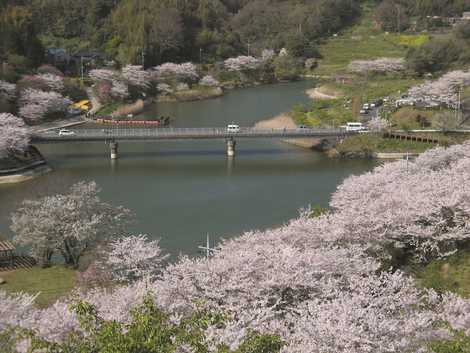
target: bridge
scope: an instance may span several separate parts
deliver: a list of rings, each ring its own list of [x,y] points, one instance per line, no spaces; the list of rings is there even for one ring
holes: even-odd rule
[[[357,134],[357,132],[346,131],[345,129],[313,129],[309,128],[283,129],[240,128],[240,132],[230,132],[225,128],[105,128],[101,129],[97,128],[85,128],[83,129],[74,129],[71,134],[64,135],[60,135],[55,131],[51,131],[40,133],[34,133],[32,136],[32,143],[37,144],[89,142],[109,142],[111,149],[111,158],[116,159],[118,155],[118,142],[123,141],[136,141],[155,142],[165,140],[188,140],[213,139],[226,140],[227,146],[227,154],[232,157],[235,153],[236,139],[255,139],[278,138],[282,139],[303,138],[330,138],[332,137],[343,138],[349,135]]]

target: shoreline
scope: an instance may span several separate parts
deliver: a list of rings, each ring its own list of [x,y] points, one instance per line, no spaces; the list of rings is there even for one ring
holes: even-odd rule
[[[30,146],[29,152],[32,157],[29,161],[25,161],[23,165],[17,167],[6,169],[0,169],[0,184],[14,184],[19,183],[30,180],[48,173],[52,171],[52,168],[48,165],[46,160],[35,146]]]
[[[262,120],[258,122],[254,125],[254,128],[275,129],[284,129],[282,128],[290,129],[297,128],[297,125],[291,116],[287,113],[283,113],[279,115],[269,119]],[[284,139],[280,141],[300,147],[310,149],[319,148],[322,144],[322,140],[314,138],[301,138],[297,139]]]
[[[336,92],[333,94],[324,92],[325,86],[321,86],[306,90],[306,92],[305,92],[310,98],[318,100],[328,100],[339,99],[343,97],[343,95]]]
[[[51,167],[47,165],[46,161],[38,165],[26,167],[21,171],[14,173],[15,174],[0,175],[0,185],[7,184],[16,184],[31,180],[37,178],[46,174],[52,171]]]

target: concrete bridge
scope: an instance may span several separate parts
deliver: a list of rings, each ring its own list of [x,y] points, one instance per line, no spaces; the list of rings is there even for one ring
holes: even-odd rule
[[[343,138],[349,135],[357,134],[357,132],[346,131],[345,129],[313,129],[309,128],[287,129],[274,129],[240,128],[240,132],[228,132],[226,128],[102,128],[85,129],[74,129],[71,134],[63,135],[59,135],[57,131],[51,131],[40,133],[33,133],[32,140],[33,144],[66,143],[89,142],[109,142],[111,150],[111,158],[116,159],[118,155],[118,142],[125,141],[136,141],[155,142],[165,140],[187,140],[214,139],[225,140],[227,144],[227,155],[232,156],[235,154],[236,139],[256,139],[277,138],[281,139],[304,138]]]

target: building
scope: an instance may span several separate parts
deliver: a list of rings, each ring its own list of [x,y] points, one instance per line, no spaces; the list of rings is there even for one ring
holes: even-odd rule
[[[15,249],[14,245],[9,241],[5,240],[0,240],[0,266],[3,265],[9,265],[14,266]]]

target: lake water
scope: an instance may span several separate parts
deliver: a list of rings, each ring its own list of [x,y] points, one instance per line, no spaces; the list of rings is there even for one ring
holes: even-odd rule
[[[240,140],[237,144],[236,157],[232,160],[226,157],[225,141],[167,141],[155,143],[120,143],[118,160],[112,163],[109,158],[109,147],[103,143],[40,145],[40,149],[55,171],[43,177],[18,185],[0,186],[0,233],[10,237],[10,215],[24,199],[63,191],[80,180],[95,180],[101,188],[100,196],[105,201],[130,208],[137,215],[137,220],[130,230],[137,234],[143,233],[161,239],[162,248],[174,255],[179,253],[196,254],[198,245],[204,245],[207,233],[213,240],[231,237],[253,229],[264,229],[281,225],[297,215],[299,209],[312,204],[327,206],[331,195],[342,180],[352,174],[359,174],[371,169],[374,165],[372,161],[328,159],[325,155],[286,144],[276,140]],[[232,121],[242,126],[251,126],[258,121],[289,111],[295,103],[308,104],[309,100],[304,91],[313,86],[313,82],[305,81],[230,91],[223,97],[211,100],[185,103],[157,103],[146,115],[168,115],[175,118],[172,127],[215,127],[224,126]]]

